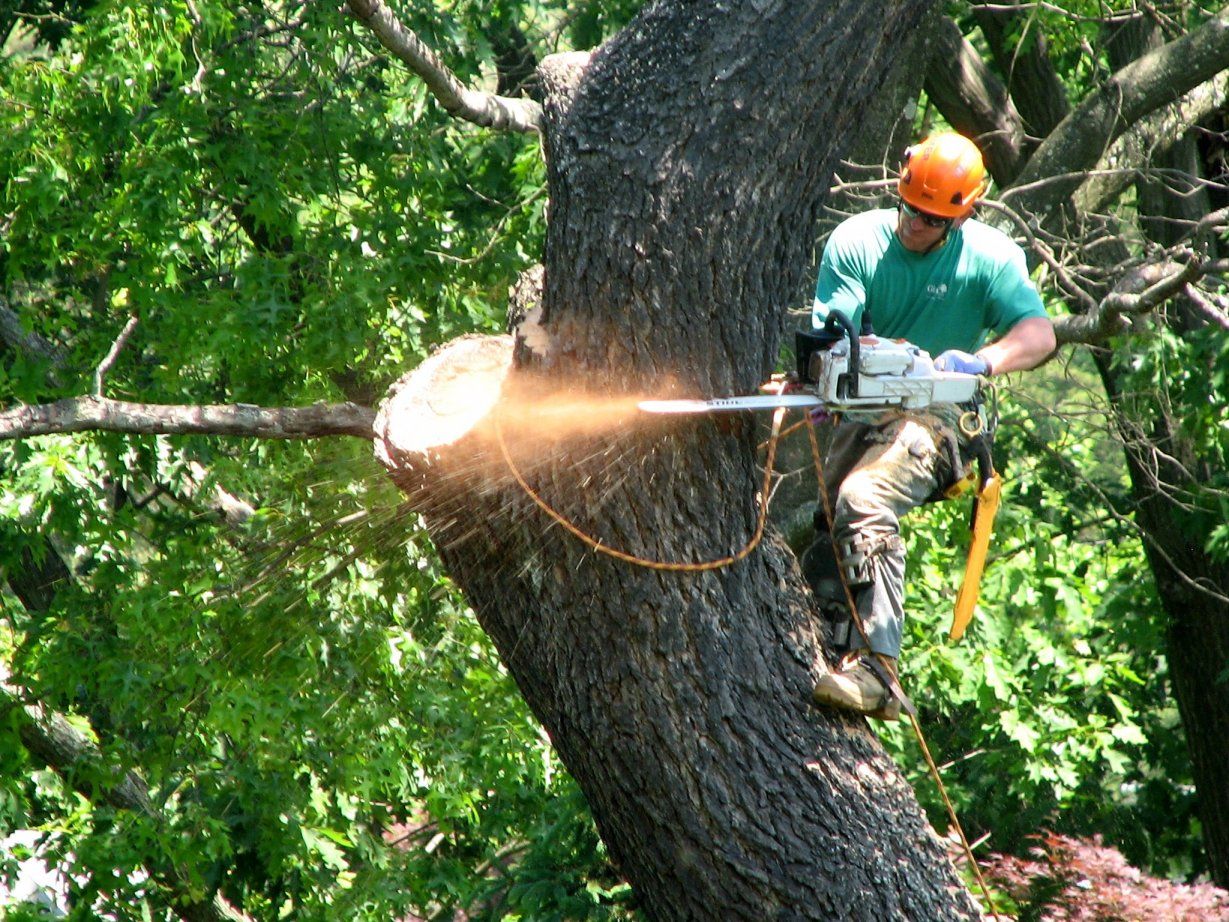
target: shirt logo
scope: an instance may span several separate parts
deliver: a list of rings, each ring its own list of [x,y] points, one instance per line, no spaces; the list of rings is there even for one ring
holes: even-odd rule
[[[945,282],[938,284],[928,284],[926,288],[926,293],[928,297],[932,299],[941,300],[945,298],[948,292],[948,286]]]

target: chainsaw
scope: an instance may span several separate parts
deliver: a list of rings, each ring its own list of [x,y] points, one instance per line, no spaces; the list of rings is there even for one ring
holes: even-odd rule
[[[641,401],[637,406],[645,412],[664,414],[684,414],[786,408],[818,408],[830,413],[875,412],[893,409],[916,410],[938,403],[968,404],[978,397],[983,379],[976,375],[936,370],[930,354],[909,342],[856,334],[845,315],[832,313],[823,331],[797,333],[798,374],[770,382],[764,394],[703,399],[662,399]]]

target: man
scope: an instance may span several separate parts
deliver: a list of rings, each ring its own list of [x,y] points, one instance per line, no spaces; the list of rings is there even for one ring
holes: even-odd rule
[[[1057,347],[1052,325],[1028,274],[1023,251],[1008,236],[971,217],[989,182],[977,146],[957,133],[936,134],[906,151],[895,209],[876,210],[847,219],[833,231],[823,251],[813,310],[813,326],[821,330],[830,312],[840,311],[860,330],[868,311],[875,335],[909,340],[935,356],[936,369],[990,376],[1036,367]],[[861,419],[845,417],[833,432],[825,469],[832,519],[832,540],[866,632],[870,650],[855,631],[838,668],[819,681],[814,701],[884,719],[896,719],[900,711],[896,666],[901,646],[905,550],[899,534],[900,517],[962,477],[971,446],[957,424],[962,409],[940,404],[922,411],[894,412]],[[827,537],[821,533],[808,556],[815,557]],[[828,526],[817,513],[817,530]]]

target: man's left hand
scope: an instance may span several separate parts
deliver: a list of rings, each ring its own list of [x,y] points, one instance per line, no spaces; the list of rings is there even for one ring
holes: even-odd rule
[[[957,350],[947,350],[939,355],[934,361],[934,368],[939,371],[944,371],[978,375],[988,375],[990,371],[989,363],[982,356]]]

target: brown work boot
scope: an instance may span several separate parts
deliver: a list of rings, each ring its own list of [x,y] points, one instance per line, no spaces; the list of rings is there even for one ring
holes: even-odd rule
[[[813,693],[813,699],[816,704],[849,710],[882,720],[898,720],[902,704],[888,689],[868,664],[865,659],[873,654],[864,649],[850,652],[842,658],[836,670],[825,675],[817,683]],[[892,676],[896,677],[896,660],[890,657],[878,656],[879,661]]]

